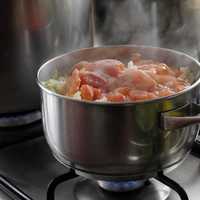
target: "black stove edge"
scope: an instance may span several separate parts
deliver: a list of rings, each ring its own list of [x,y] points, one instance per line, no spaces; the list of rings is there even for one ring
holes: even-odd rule
[[[1,190],[3,190],[11,199],[16,200],[34,200],[18,188],[15,186],[4,177],[5,176],[0,175],[0,186]]]
[[[5,176],[0,175],[0,189],[4,191],[8,196],[14,200],[34,200],[18,188],[12,184],[9,180],[4,177]],[[67,181],[68,180],[72,179],[78,176],[79,175],[76,175],[74,170],[72,168],[69,172],[61,175],[52,180],[48,186],[47,193],[47,200],[54,200],[55,198],[55,191],[57,186],[63,182]]]
[[[41,121],[38,121],[31,124],[17,127],[12,127],[4,128],[0,127],[0,134],[1,138],[0,143],[0,150],[6,148],[10,148],[8,147],[12,146],[29,141],[39,137],[43,137],[43,127]]]
[[[29,136],[31,137],[25,139],[25,138],[19,141],[14,142],[10,144],[0,146],[0,150],[9,148],[14,146],[17,145],[25,143],[38,138],[43,138],[43,136],[42,135],[39,135],[35,136],[31,136],[33,137]]]

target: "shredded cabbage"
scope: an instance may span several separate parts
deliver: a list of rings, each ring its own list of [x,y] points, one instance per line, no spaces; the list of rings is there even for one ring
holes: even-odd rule
[[[52,78],[48,80],[43,82],[43,85],[48,89],[52,91],[60,94],[61,92],[62,94],[65,86],[65,79],[64,77],[60,77],[56,79]]]

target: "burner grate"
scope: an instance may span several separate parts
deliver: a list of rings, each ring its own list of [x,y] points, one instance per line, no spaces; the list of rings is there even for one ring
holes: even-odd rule
[[[14,199],[17,200],[33,200],[32,198],[27,195],[14,185],[10,182],[4,177],[0,175],[0,187]],[[58,185],[66,181],[74,178],[77,177],[77,176],[72,168],[68,173],[62,175],[57,177],[54,179],[52,181],[49,185],[47,189],[47,200],[55,200],[55,191]],[[159,172],[156,178],[155,176],[155,180],[156,179],[160,182],[166,185],[175,191],[176,191],[179,196],[181,200],[189,200],[189,199],[184,189],[177,183],[164,175],[163,172]]]
[[[180,197],[181,200],[189,200],[189,199],[186,192],[185,191],[180,185],[171,179],[167,177],[162,173],[164,172],[159,172],[157,177],[155,178],[159,181],[163,183],[171,188],[175,191],[177,192]]]
[[[49,184],[47,192],[47,200],[54,200],[55,198],[55,192],[56,188],[59,184],[68,180],[76,177],[77,176],[74,171],[74,170],[71,169],[69,172],[60,176],[59,176],[52,180],[53,181]]]
[[[187,194],[183,188],[177,183],[164,175],[163,172],[158,172],[158,176],[154,178],[156,179],[162,183],[163,183],[168,186],[175,191],[176,191],[179,196],[181,200],[189,200]],[[49,185],[47,192],[47,200],[55,200],[55,191],[57,186],[61,183],[70,179],[70,177],[72,178],[76,176],[75,172],[71,168],[71,171],[67,174],[62,175],[54,179]]]

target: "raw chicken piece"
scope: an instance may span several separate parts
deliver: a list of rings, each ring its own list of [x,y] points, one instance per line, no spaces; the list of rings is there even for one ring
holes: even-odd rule
[[[123,102],[127,99],[126,98],[123,94],[115,92],[111,93],[110,92],[107,96],[107,100],[113,102]]]
[[[107,85],[105,84],[107,84],[107,80],[102,76],[101,76],[98,74],[93,72],[87,71],[86,71],[80,74],[81,81],[81,84],[87,84],[92,86],[96,88],[106,89]]]
[[[176,81],[176,77],[169,75],[164,75],[152,74],[154,73],[150,74],[149,72],[149,74],[158,84],[167,85],[168,85],[169,82],[173,82]]]
[[[111,59],[103,59],[105,60],[101,60],[94,62],[93,61],[94,67],[94,71],[97,71],[98,74],[98,70],[100,73],[104,73],[110,76],[115,77],[119,76],[124,69],[125,67],[123,63],[117,60]]]
[[[171,69],[165,64],[163,63],[161,63],[157,65],[156,70],[157,74],[162,75],[168,75],[175,76],[175,72]]]
[[[133,87],[140,90],[152,91],[155,89],[156,85],[156,81],[151,78],[148,74],[141,70],[129,69],[128,69],[113,82],[110,86],[111,88],[126,87],[133,88]]]
[[[128,96],[129,94],[130,88],[126,87],[120,87],[114,90],[117,91],[115,92],[125,95],[123,96]]]
[[[123,63],[117,60],[113,59],[106,59],[97,61],[93,62],[90,62],[84,61],[77,63],[79,64],[74,65],[74,68],[81,69],[85,69],[83,70],[94,72],[100,74],[106,74],[113,77],[117,77],[124,69],[125,67]]]
[[[142,60],[140,54],[134,54],[132,60],[128,62],[127,67],[119,60],[111,59],[107,59],[95,61],[94,62],[82,61],[74,65],[72,73],[64,82],[63,91],[68,91],[62,93],[73,97],[77,99],[82,99],[90,101],[107,101],[114,102],[139,101],[158,98],[172,95],[190,86],[190,84],[186,76],[187,74],[185,68],[171,68],[164,63],[159,63],[158,61],[150,60]],[[61,93],[58,87],[51,87],[55,90]],[[56,79],[55,83],[57,84],[60,82]],[[52,81],[50,78],[49,82]]]
[[[143,100],[154,99],[157,97],[154,93],[149,92],[145,91],[132,89],[129,93],[129,96],[130,100],[135,101]]]
[[[93,64],[87,61],[82,61],[78,63],[73,66],[74,69],[82,70],[81,69],[87,70],[91,68],[92,68]]]
[[[158,92],[158,93],[160,97],[169,96],[175,94],[175,92],[174,92],[170,89],[166,87],[166,88],[159,89],[161,90]]]

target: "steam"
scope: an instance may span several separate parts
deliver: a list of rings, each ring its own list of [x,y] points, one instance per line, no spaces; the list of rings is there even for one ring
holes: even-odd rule
[[[156,4],[152,2],[151,6],[147,6],[144,1],[138,0],[130,0],[116,1],[110,0],[112,1],[102,1],[101,5],[96,5],[102,7],[105,11],[105,16],[103,25],[100,27],[98,27],[98,21],[101,16],[97,16],[97,24],[96,31],[97,29],[96,46],[98,43],[115,44],[128,44],[133,43],[131,44],[149,45],[158,46],[159,38],[158,40],[156,22],[157,19],[155,15]],[[98,7],[96,10],[98,11]]]
[[[197,15],[197,12],[200,13],[199,9],[195,9],[182,1],[173,0],[169,1],[134,0],[95,0],[95,4],[96,12],[95,16],[96,20],[96,25],[95,46],[119,44],[134,44],[155,46],[175,49],[184,52],[193,56],[193,57],[197,57],[198,49],[197,41],[200,40],[199,33],[197,29],[198,20],[196,18],[200,19],[200,14]]]
[[[92,44],[90,17],[91,17],[90,9],[91,5],[91,0],[60,0],[56,0],[55,3],[55,7],[57,11],[56,25],[56,29],[58,41],[56,42],[60,45],[64,45],[63,46],[64,51],[70,51],[76,49],[87,47],[91,46]]]

